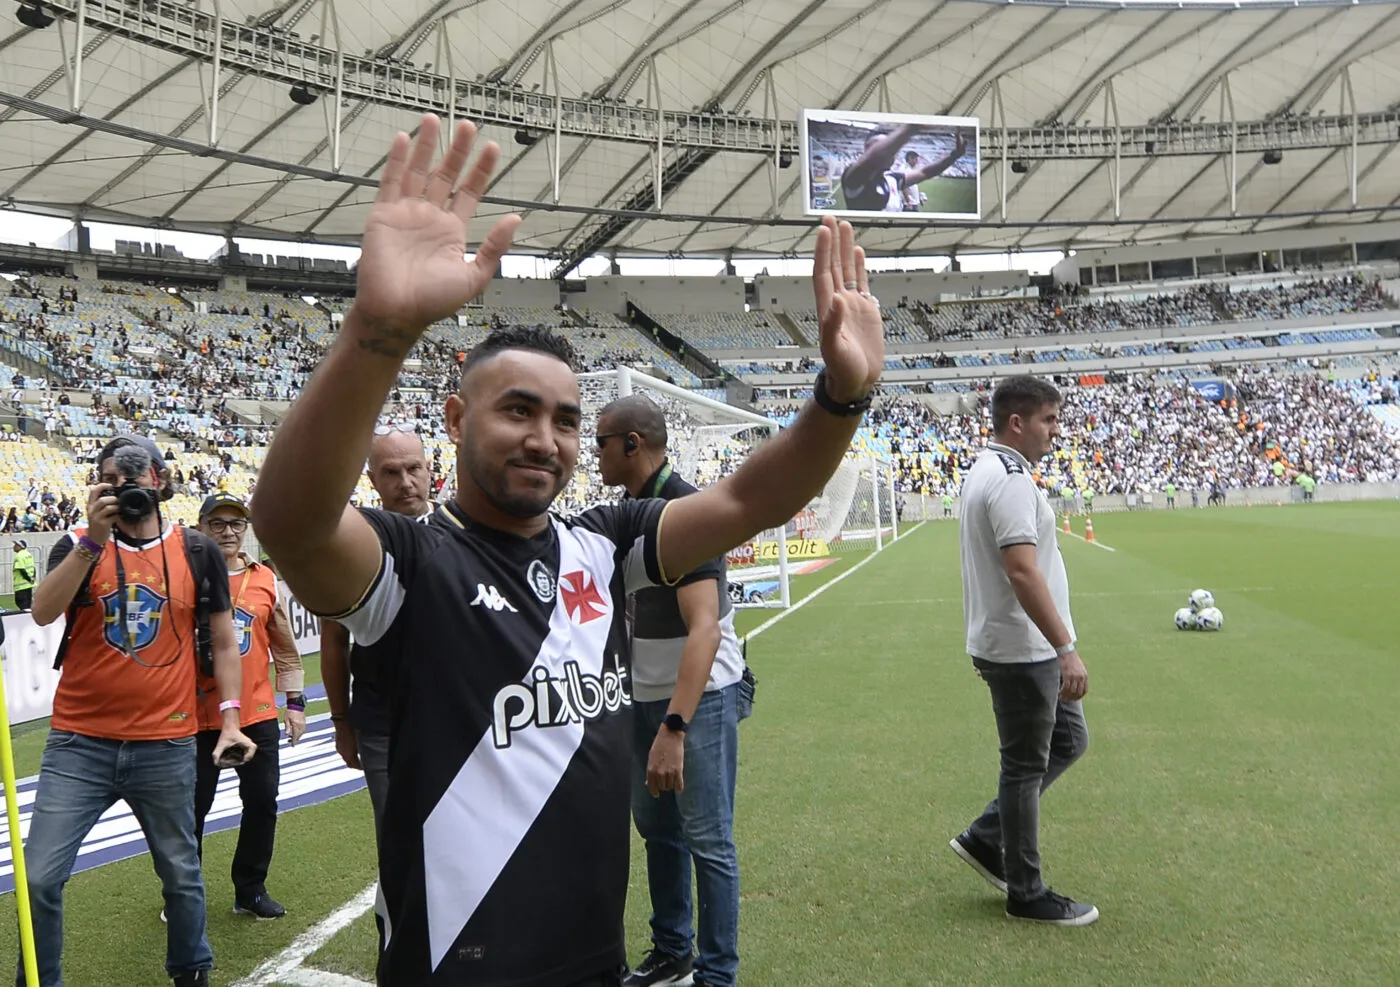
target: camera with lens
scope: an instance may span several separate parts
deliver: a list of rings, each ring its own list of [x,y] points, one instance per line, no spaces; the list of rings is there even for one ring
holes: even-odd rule
[[[117,498],[119,518],[130,523],[137,523],[151,516],[156,511],[159,501],[159,491],[138,485],[136,478],[145,474],[152,466],[150,454],[139,445],[121,446],[114,455],[114,463],[117,473],[123,478],[123,482],[111,491]]]

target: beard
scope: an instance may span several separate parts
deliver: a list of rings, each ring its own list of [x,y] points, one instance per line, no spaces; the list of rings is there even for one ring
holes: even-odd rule
[[[555,460],[534,460],[523,457],[513,457],[500,464],[489,462],[473,448],[464,443],[459,450],[467,475],[495,508],[507,516],[524,519],[535,518],[546,513],[553,502],[568,483],[569,475]],[[555,472],[554,482],[549,487],[531,490],[512,490],[509,485],[508,471],[514,466],[538,466]]]

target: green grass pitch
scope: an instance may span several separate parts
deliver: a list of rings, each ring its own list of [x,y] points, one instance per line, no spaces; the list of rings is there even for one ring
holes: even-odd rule
[[[1400,686],[1393,598],[1399,585],[1400,503],[1376,503],[1098,515],[1095,534],[1113,553],[1061,535],[1083,656],[1090,671],[1090,752],[1046,795],[1041,845],[1047,880],[1058,890],[1096,902],[1104,917],[1088,929],[1037,929],[1005,921],[998,896],[946,847],[994,791],[996,740],[987,695],[964,653],[956,523],[928,523],[752,642],[748,656],[760,680],[756,714],[742,726],[737,829],[743,886],[741,982],[747,985],[1163,985],[1378,985],[1396,982],[1400,741],[1395,702]],[[217,834],[206,845],[217,984],[231,984],[370,883],[374,872],[368,801],[360,794],[283,816],[269,889],[290,909],[285,921],[255,924],[233,918],[227,872],[235,834]],[[70,984],[159,984],[164,947],[158,883],[145,858],[78,875],[68,891],[67,977]],[[310,967],[372,980],[373,924],[366,915],[308,960]],[[1195,587],[1211,588],[1226,618],[1222,633],[1180,632],[1171,617]],[[647,948],[645,879],[640,854],[634,856],[627,928],[634,960]],[[30,726],[18,740],[21,775],[36,771],[43,729]],[[14,922],[0,921],[0,955],[16,954]],[[850,559],[797,586],[800,594],[853,564]]]

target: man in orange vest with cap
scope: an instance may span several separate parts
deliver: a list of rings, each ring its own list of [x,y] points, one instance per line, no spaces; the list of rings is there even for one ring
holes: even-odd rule
[[[282,917],[286,910],[268,894],[265,883],[272,856],[278,809],[277,797],[280,776],[278,711],[268,668],[270,655],[276,670],[276,690],[286,694],[286,724],[289,743],[294,745],[306,729],[303,665],[289,621],[279,600],[275,571],[241,552],[250,512],[241,498],[220,492],[205,499],[200,510],[199,530],[217,544],[227,567],[234,625],[243,664],[243,690],[240,721],[242,730],[258,746],[259,756],[237,767],[242,810],[238,841],[232,863],[235,913],[268,920]],[[214,681],[205,679],[199,685],[205,701],[199,713],[199,754],[195,806],[196,832],[201,848],[205,820],[212,807],[221,770],[210,755],[218,737],[218,699]]]

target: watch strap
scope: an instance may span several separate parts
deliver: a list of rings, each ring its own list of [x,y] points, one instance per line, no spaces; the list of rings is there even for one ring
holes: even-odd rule
[[[824,410],[839,417],[857,417],[862,415],[872,406],[872,397],[869,393],[857,401],[841,403],[835,400],[827,390],[827,374],[824,367],[816,376],[813,394],[815,402]]]

